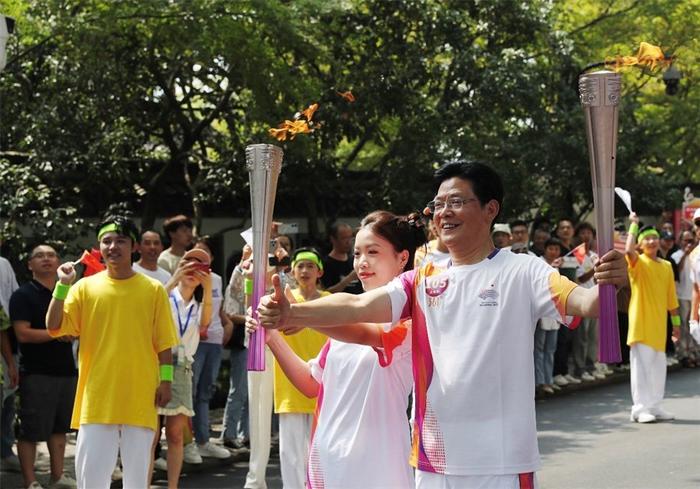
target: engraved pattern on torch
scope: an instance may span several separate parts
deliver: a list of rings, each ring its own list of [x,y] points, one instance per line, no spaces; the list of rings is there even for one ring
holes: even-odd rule
[[[272,226],[272,218],[275,202],[278,176],[281,170],[283,155],[282,149],[276,146],[267,144],[257,144],[246,147],[246,166],[249,172],[253,242],[253,293],[251,305],[254,317],[257,317],[257,307],[266,290],[266,275],[268,264],[269,243]],[[249,337],[247,369],[251,371],[265,371],[265,330],[260,328]]]
[[[579,79],[580,102],[584,110],[589,153],[594,202],[596,212],[598,253],[600,257],[613,248],[614,203],[615,167],[618,121],[618,107],[620,100],[621,78],[618,73],[604,70],[581,75]],[[617,315],[616,291],[613,285],[599,286],[599,361],[606,363],[615,363],[621,361],[620,342]]]

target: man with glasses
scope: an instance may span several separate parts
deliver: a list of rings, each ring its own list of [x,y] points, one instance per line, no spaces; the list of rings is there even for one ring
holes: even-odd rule
[[[32,248],[27,265],[32,274],[32,280],[22,285],[10,298],[10,317],[19,344],[20,354],[20,374],[19,392],[20,396],[18,442],[17,447],[25,487],[32,489],[40,488],[34,472],[37,442],[46,442],[51,460],[51,487],[76,488],[76,482],[64,474],[64,455],[66,443],[66,433],[70,431],[70,423],[77,380],[77,373],[72,350],[72,337],[68,336],[53,340],[46,329],[45,318],[56,281],[56,272],[59,265],[59,258],[54,248],[45,244]]]
[[[500,176],[491,168],[480,163],[458,162],[445,164],[436,172],[437,196],[428,206],[441,237],[450,252],[451,262],[447,269],[437,269],[429,265],[403,274],[387,285],[360,295],[336,294],[301,304],[289,305],[275,278],[275,294],[263,298],[258,310],[260,324],[267,327],[314,325],[331,326],[361,322],[384,323],[390,328],[404,318],[412,318],[415,422],[412,463],[416,468],[417,489],[445,487],[494,487],[514,489],[534,486],[534,471],[540,467],[535,420],[533,352],[535,324],[538,318],[549,317],[566,323],[566,315],[596,316],[598,312],[598,290],[578,287],[541,259],[496,249],[491,240],[491,229],[501,211],[503,190]],[[597,263],[595,277],[598,283],[620,285],[628,282],[624,256],[612,250]]]

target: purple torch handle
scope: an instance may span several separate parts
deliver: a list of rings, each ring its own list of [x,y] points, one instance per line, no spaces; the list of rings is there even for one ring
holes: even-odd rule
[[[592,73],[586,73],[580,76],[579,81],[580,98],[584,111],[589,152],[598,241],[598,252],[601,257],[613,248],[614,196],[617,136],[621,78],[618,73],[604,70]],[[616,288],[611,285],[601,285],[599,289],[599,346],[598,353],[599,361],[603,363],[617,363],[621,361],[620,342],[617,311]]]
[[[265,371],[265,358],[266,332],[264,328],[260,327],[249,336],[248,350],[247,369],[250,371]],[[267,263],[259,264],[255,255],[253,258],[253,292],[251,304],[254,319],[258,318],[257,309],[261,299],[265,295],[266,275],[265,275]],[[263,273],[258,273],[259,269]],[[267,254],[263,256],[266,258]]]

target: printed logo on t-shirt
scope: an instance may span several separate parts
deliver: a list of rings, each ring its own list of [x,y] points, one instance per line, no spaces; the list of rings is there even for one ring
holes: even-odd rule
[[[485,306],[489,307],[499,305],[497,300],[499,296],[498,292],[495,289],[495,284],[491,284],[490,286],[481,290],[478,296],[481,300],[480,306]]]
[[[449,283],[449,280],[447,276],[440,276],[436,277],[425,277],[425,290],[427,297],[427,305],[431,308],[439,306],[442,302],[442,295],[448,287]]]

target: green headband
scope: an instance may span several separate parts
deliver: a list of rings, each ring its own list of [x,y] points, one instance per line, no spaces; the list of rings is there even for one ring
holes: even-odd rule
[[[131,234],[124,234],[122,227],[115,223],[108,223],[99,229],[97,237],[98,241],[102,240],[101,239],[106,233],[113,232],[130,237],[134,243],[138,241],[135,236]]]
[[[298,262],[303,260],[310,261],[317,265],[320,270],[323,270],[323,266],[322,262],[319,257],[315,253],[308,251],[304,251],[298,253],[295,257],[291,267],[295,267]]]
[[[644,231],[639,234],[637,238],[637,244],[641,243],[643,239],[649,236],[656,236],[657,238],[660,236],[657,230],[653,228]]]

